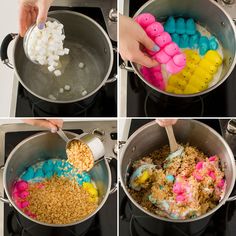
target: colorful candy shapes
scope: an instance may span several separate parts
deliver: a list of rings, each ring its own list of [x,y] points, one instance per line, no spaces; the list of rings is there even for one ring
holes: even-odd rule
[[[27,190],[28,188],[28,183],[25,181],[21,180],[21,181],[16,182],[15,186],[16,190],[20,192],[23,191]]]
[[[196,32],[196,26],[194,20],[191,18],[190,18],[186,20],[186,34],[190,35],[194,35]]]
[[[198,31],[196,34],[190,36],[189,39],[189,48],[194,49],[198,49],[199,48],[199,44],[200,34]]]
[[[204,56],[210,48],[209,45],[209,41],[207,37],[206,36],[202,36],[201,38],[200,36],[199,43],[199,52],[201,56]]]
[[[167,175],[166,178],[167,181],[170,182],[174,182],[175,179],[173,175]]]
[[[219,45],[215,37],[212,36],[209,40],[209,44],[210,50],[217,50],[219,46]]]
[[[179,72],[183,69],[185,65],[186,64],[182,62],[186,62],[186,60],[184,54],[179,54],[174,57],[178,57],[178,59],[174,58],[167,62],[166,66],[166,70],[172,74],[175,74]],[[181,64],[185,64],[182,66],[180,66],[175,63],[176,60],[179,64],[181,61]]]
[[[142,14],[141,14],[135,18],[135,20],[141,27],[145,28],[151,24],[155,22],[155,18],[152,14],[148,13],[144,13]]]
[[[26,181],[27,181],[31,180],[34,176],[34,169],[31,167],[29,167],[22,176],[21,178]]]
[[[171,56],[169,56],[169,55],[165,53],[164,49],[161,50],[152,57],[157,61],[162,64],[166,64],[171,58]]]
[[[185,89],[184,92],[184,94],[192,94],[200,92],[200,90],[199,90],[195,87],[190,84],[188,84]]]
[[[176,21],[176,31],[174,31],[178,34],[185,34],[186,32],[186,27],[185,20],[182,18],[178,18]]]
[[[43,171],[45,174],[49,171],[52,171],[54,169],[54,165],[52,161],[53,160],[47,160],[49,161],[45,161],[42,167]]]
[[[180,36],[176,33],[172,33],[174,34],[171,34],[172,41],[176,43],[178,46],[180,41]]]
[[[213,50],[209,50],[205,56],[204,58],[206,59],[212,63],[214,64],[212,65],[218,66],[218,67],[222,64],[223,60],[221,56],[218,52]]]
[[[154,39],[155,43],[161,48],[162,48],[168,44],[172,42],[172,40],[170,34],[166,32],[163,32]]]
[[[173,16],[170,16],[165,23],[164,26],[165,31],[171,34],[175,33],[176,29],[176,25],[175,20]]]
[[[164,32],[164,28],[161,23],[157,22],[153,22],[155,23],[150,24],[145,30],[147,34],[151,39],[155,39],[155,37],[156,37]]]
[[[166,54],[172,57],[179,53],[180,51],[180,50],[177,44],[173,42],[165,46],[164,51]],[[184,64],[182,66],[186,64],[184,62]]]
[[[180,36],[179,47],[182,48],[188,48],[189,46],[189,36],[186,34],[184,34]]]

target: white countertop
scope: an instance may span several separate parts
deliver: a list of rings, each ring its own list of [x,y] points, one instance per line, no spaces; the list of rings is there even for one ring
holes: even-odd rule
[[[0,117],[9,117],[10,115],[10,110],[12,94],[13,84],[14,74],[14,70],[11,69],[6,66],[2,63],[0,63],[0,113]],[[1,43],[5,36],[10,33],[14,33],[18,32],[18,1],[14,0],[14,1],[1,1],[0,16],[1,27],[0,34],[0,43]],[[9,48],[8,53],[10,61],[12,61],[12,50],[14,42],[14,41],[10,44]]]

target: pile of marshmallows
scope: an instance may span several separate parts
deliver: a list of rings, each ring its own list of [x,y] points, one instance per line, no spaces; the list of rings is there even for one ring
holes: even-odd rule
[[[69,48],[63,48],[63,42],[65,38],[63,28],[64,26],[60,23],[56,21],[52,22],[47,20],[44,30],[40,30],[36,26],[31,32],[28,41],[27,47],[28,57],[33,61],[42,65],[47,65],[49,72],[54,72],[55,76],[61,76],[61,71],[57,68],[60,67],[59,62],[60,56],[69,54]]]

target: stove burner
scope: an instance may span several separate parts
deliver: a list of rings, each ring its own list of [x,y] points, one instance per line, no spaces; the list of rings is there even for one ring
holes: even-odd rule
[[[152,93],[147,93],[144,103],[144,108],[145,116],[148,117],[169,116],[176,116],[174,117],[182,116],[187,109],[188,111],[189,116],[203,117],[204,113],[204,101],[202,97],[200,96],[196,98],[190,102],[182,103],[176,103],[170,102],[167,100],[164,101],[163,99],[155,97],[155,102],[152,97]]]
[[[8,222],[7,226],[7,230],[10,236],[33,236],[38,235],[39,231],[41,235],[48,236],[65,236],[63,235],[72,236],[84,236],[91,235],[98,230],[99,230],[99,220],[97,215],[84,222],[74,226],[64,227],[51,227],[40,225],[31,221],[30,221],[22,216],[15,210],[11,210],[13,211],[9,213],[7,221]]]

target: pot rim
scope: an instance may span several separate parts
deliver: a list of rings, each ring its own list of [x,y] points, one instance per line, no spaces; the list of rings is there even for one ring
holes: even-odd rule
[[[236,169],[234,157],[232,151],[227,143],[219,133],[218,133],[213,129],[207,125],[199,121],[194,120],[190,120],[191,122],[196,123],[208,129],[212,133],[219,138],[222,143],[223,143],[229,154],[229,156],[231,163],[233,167],[232,179],[233,179],[229,186],[229,192],[225,193],[224,197],[220,203],[214,208],[207,212],[207,213],[195,218],[191,219],[182,220],[165,218],[152,213],[147,211],[134,200],[127,189],[125,181],[122,176],[122,164],[124,156],[125,153],[127,148],[130,144],[132,140],[144,130],[149,127],[155,125],[157,125],[156,121],[151,121],[137,129],[127,140],[125,144],[122,148],[120,156],[120,161],[119,172],[121,184],[123,189],[131,202],[144,213],[159,220],[162,220],[167,222],[180,223],[185,223],[197,221],[209,216],[212,214],[222,206],[227,200],[232,192],[233,188],[235,184],[236,173]],[[187,119],[183,119],[181,120],[185,120]]]
[[[61,104],[73,103],[85,100],[85,99],[90,97],[100,90],[102,86],[104,86],[110,75],[112,70],[114,59],[113,47],[112,46],[111,41],[106,32],[102,27],[101,25],[96,22],[96,21],[84,14],[67,10],[56,10],[54,11],[50,11],[48,14],[49,16],[54,15],[50,13],[64,13],[73,14],[81,17],[86,19],[95,25],[102,33],[108,44],[110,53],[110,63],[106,74],[98,87],[91,92],[89,93],[85,96],[78,99],[68,100],[69,101],[57,100],[52,100],[50,99],[37,94],[30,89],[25,84],[19,75],[18,71],[16,70],[15,61],[15,57],[16,45],[18,41],[19,41],[21,37],[19,35],[16,37],[16,41],[13,47],[13,67],[18,79],[25,89],[33,95],[42,100],[45,101],[52,103]]]
[[[94,211],[86,217],[78,221],[66,224],[50,224],[43,222],[38,221],[30,217],[23,212],[17,206],[13,200],[6,187],[7,186],[6,181],[6,171],[9,163],[12,157],[18,150],[18,148],[26,143],[30,140],[47,134],[49,133],[50,135],[50,132],[40,132],[38,133],[30,136],[23,140],[18,144],[17,144],[8,156],[4,167],[3,176],[3,184],[4,190],[11,205],[21,214],[26,218],[38,224],[46,226],[57,227],[64,227],[71,226],[82,223],[83,222],[91,218],[92,217],[102,208],[106,201],[109,195],[109,192],[111,188],[111,173],[109,165],[106,159],[105,157],[104,159],[105,163],[107,171],[108,171],[108,183],[107,190],[102,200],[96,210]],[[77,134],[69,131],[65,131],[66,133],[71,134],[75,136],[77,136]]]
[[[148,86],[157,92],[164,94],[168,96],[182,98],[187,98],[205,95],[206,94],[209,92],[210,92],[219,86],[224,82],[225,82],[232,72],[233,71],[236,64],[236,56],[234,56],[234,59],[231,64],[230,68],[224,77],[213,86],[205,90],[198,93],[185,95],[186,94],[175,94],[166,92],[159,89],[150,84],[145,80],[141,74],[137,69],[135,65],[137,65],[136,63],[130,62],[132,67],[134,70],[134,71],[143,82]],[[225,15],[228,19],[234,32],[234,37],[236,40],[236,27],[232,18],[231,17],[222,6],[221,6],[213,0],[207,0],[210,2],[220,9]],[[150,0],[147,2],[139,8],[136,12],[133,17],[134,18],[138,15],[149,5],[153,2],[157,1],[155,0]]]

